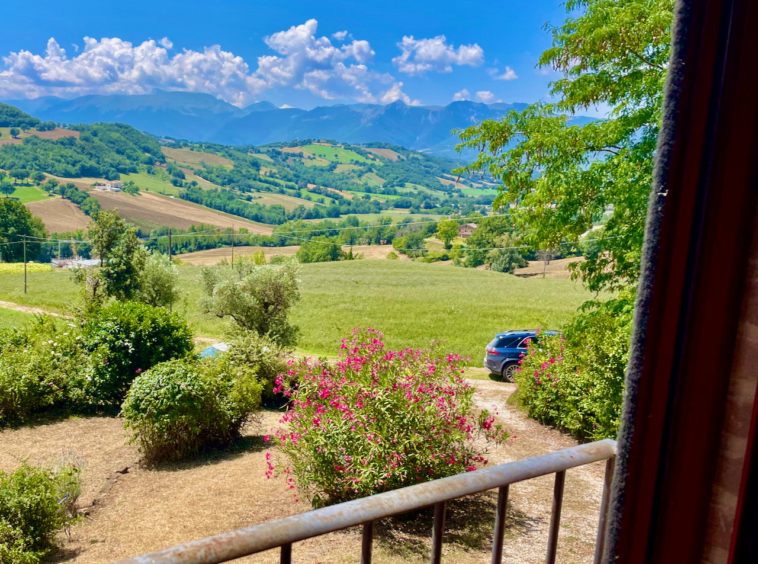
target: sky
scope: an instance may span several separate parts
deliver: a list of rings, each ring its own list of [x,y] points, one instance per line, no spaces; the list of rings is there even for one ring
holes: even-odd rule
[[[81,0],[36,0],[24,2],[3,2],[3,31],[0,36],[0,99],[8,100],[52,95],[67,98],[91,94],[146,94],[156,89],[204,92],[241,107],[266,99],[280,107],[312,108],[323,105],[359,103],[390,103],[400,99],[408,104],[445,105],[455,100],[528,103],[549,99],[549,82],[560,75],[537,67],[539,56],[552,42],[544,24],[560,25],[567,16],[559,0],[504,1],[489,3],[462,0],[357,2],[353,1],[284,1],[203,0],[131,0],[124,2]]]

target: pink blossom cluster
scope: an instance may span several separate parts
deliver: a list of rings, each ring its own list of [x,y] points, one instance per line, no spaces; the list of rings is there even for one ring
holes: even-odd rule
[[[267,476],[280,472],[307,497],[317,503],[346,500],[475,469],[486,464],[485,451],[474,444],[480,437],[484,444],[501,444],[508,436],[489,411],[479,412],[473,407],[474,388],[463,379],[463,359],[458,355],[441,353],[442,343],[433,343],[430,349],[385,350],[382,334],[374,329],[354,329],[351,339],[342,340],[338,362],[329,363],[311,359],[289,362],[288,371],[277,378],[274,391],[291,399],[280,426],[275,432],[275,440],[285,457],[275,465],[269,457]]]

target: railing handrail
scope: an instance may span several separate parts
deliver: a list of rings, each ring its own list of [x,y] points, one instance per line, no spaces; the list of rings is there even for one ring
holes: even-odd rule
[[[279,547],[287,546],[299,541],[430,506],[530,479],[551,474],[595,462],[613,458],[616,453],[616,441],[609,439],[599,441],[457,475],[326,507],[198,540],[159,551],[120,561],[119,564],[216,564]]]

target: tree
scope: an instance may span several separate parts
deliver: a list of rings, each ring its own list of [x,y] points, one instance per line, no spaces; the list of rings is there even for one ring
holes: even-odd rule
[[[11,127],[9,132],[12,138],[17,138],[20,133],[20,131],[18,128],[14,127]]]
[[[0,245],[0,252],[4,261],[9,262],[19,262],[23,260],[23,236],[41,238],[47,237],[47,232],[40,218],[32,215],[31,211],[18,200],[0,199],[0,243],[7,243]],[[41,244],[33,239],[27,242],[27,255],[32,257],[37,255],[40,251]]]
[[[176,269],[171,263],[167,255],[154,252],[148,255],[141,273],[139,275],[139,285],[138,300],[149,305],[167,307],[177,301],[179,294],[177,286],[178,282],[178,273]]]
[[[9,198],[10,195],[14,193],[15,189],[15,188],[12,184],[8,182],[4,182],[0,181],[0,192],[1,192],[7,197],[5,198]]]
[[[92,245],[94,252],[100,259],[101,267],[110,253],[121,237],[126,233],[127,229],[126,225],[116,212],[104,211],[98,214],[97,219],[92,225],[87,233]]]
[[[575,277],[580,277],[593,292],[637,283],[648,197],[651,187],[654,154],[661,115],[661,105],[669,55],[674,1],[670,0],[569,0],[565,6],[569,13],[583,12],[557,27],[550,27],[554,45],[541,55],[539,65],[564,74],[551,85],[551,95],[558,99],[554,104],[536,103],[520,113],[512,111],[501,121],[487,120],[462,132],[460,148],[480,149],[477,161],[455,172],[488,172],[503,183],[493,205],[497,209],[507,208],[510,203],[519,204],[513,215],[524,232],[524,240],[535,248],[560,248],[564,243],[579,244],[604,213],[610,213],[596,254],[573,265]],[[571,123],[569,115],[598,105],[610,107],[609,117],[582,126]]]
[[[37,171],[39,172],[34,172],[31,176],[32,180],[37,183],[42,183],[45,179],[45,174],[41,172]]]
[[[326,262],[344,260],[346,256],[339,243],[334,238],[320,237],[313,237],[310,241],[302,243],[296,255],[299,262],[304,263]]]
[[[206,296],[199,302],[204,311],[220,318],[231,318],[237,327],[268,337],[281,346],[290,347],[294,346],[297,340],[298,328],[290,324],[288,315],[293,305],[300,299],[299,286],[299,267],[295,261],[290,260],[278,265],[257,266],[251,261],[246,261],[233,267],[226,265],[211,267],[204,267],[201,272],[202,283]]]
[[[57,180],[52,178],[47,180],[43,186],[43,189],[48,192],[52,192],[57,188],[58,184],[59,184]]]
[[[457,221],[451,220],[442,220],[437,225],[437,236],[444,244],[446,249],[450,249],[452,241],[458,236],[459,225]]]
[[[18,181],[22,181],[23,180],[29,176],[29,171],[25,169],[12,169],[9,174],[10,176]]]

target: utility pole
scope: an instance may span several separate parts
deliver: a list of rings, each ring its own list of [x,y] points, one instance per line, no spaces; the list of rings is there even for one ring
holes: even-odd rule
[[[172,230],[173,229],[169,228],[168,233],[168,250],[169,260],[171,264],[172,258]]]
[[[26,237],[27,236],[23,235],[23,248],[24,270],[24,292],[26,295],[27,291],[27,266],[26,243]]]
[[[58,259],[60,262],[61,256],[61,241],[59,238],[58,243]]]
[[[234,229],[232,226],[231,241],[231,265],[233,268],[234,262]]]

